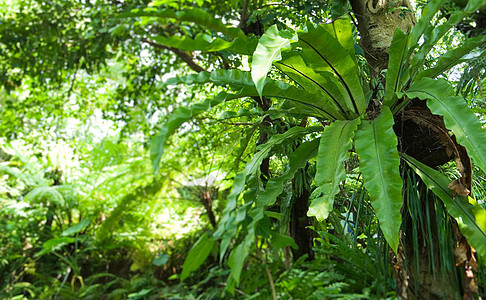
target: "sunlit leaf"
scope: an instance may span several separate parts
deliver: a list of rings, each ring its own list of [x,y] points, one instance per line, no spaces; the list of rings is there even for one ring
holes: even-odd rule
[[[252,55],[257,47],[258,40],[253,38],[239,37],[236,38],[232,41],[227,41],[220,38],[216,38],[209,40],[203,35],[197,35],[194,39],[187,36],[172,36],[168,37],[160,36],[153,36],[149,38],[158,43],[158,44],[179,49],[191,51],[196,51],[211,52],[222,51],[224,50],[246,55]]]
[[[90,224],[91,220],[92,219],[88,218],[81,221],[77,224],[73,226],[70,227],[62,232],[62,236],[68,236],[73,235],[83,230]]]
[[[53,238],[46,241],[43,245],[43,250],[39,252],[35,255],[36,257],[41,256],[45,254],[50,253],[57,250],[66,245],[75,242],[75,239],[71,237],[61,237],[57,238]]]
[[[486,44],[486,34],[481,36],[475,37],[467,39],[464,43],[440,56],[436,64],[433,68],[427,69],[417,74],[417,78],[424,77],[429,77],[434,78],[438,76],[458,64],[464,62],[473,57],[480,55],[484,51],[478,51],[475,55],[471,52],[481,46]]]
[[[348,109],[353,111],[356,115],[361,115],[364,111],[366,107],[366,102],[362,86],[358,76],[358,68],[354,59],[337,39],[326,30],[323,26],[320,25],[315,28],[311,28],[308,32],[299,34],[299,39],[298,43],[303,49],[301,55],[308,67],[312,68],[315,72],[321,74],[330,73],[335,77],[346,90],[345,97],[342,104],[347,106]]]
[[[179,11],[171,9],[165,9],[147,8],[141,10],[135,9],[128,13],[123,13],[117,16],[121,18],[132,17],[153,17],[167,19],[175,19],[183,21],[193,22],[202,26],[213,29],[233,38],[245,36],[241,29],[223,24],[222,20],[215,17],[203,9],[197,8],[191,8],[183,11]]]
[[[276,25],[272,25],[260,39],[256,49],[253,55],[251,70],[252,78],[261,97],[266,77],[271,68],[273,61],[281,59],[281,50],[290,47],[290,41],[295,38],[293,36],[288,37],[289,33],[286,34],[286,36],[279,31]]]

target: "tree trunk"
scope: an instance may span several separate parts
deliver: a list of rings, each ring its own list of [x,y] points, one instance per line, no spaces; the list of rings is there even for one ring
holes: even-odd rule
[[[309,198],[311,194],[310,186],[308,180],[308,173],[304,171],[305,172],[297,172],[292,182],[293,192],[293,202],[290,220],[290,234],[298,247],[298,249],[292,249],[293,259],[295,261],[302,256],[307,254],[307,260],[314,260],[313,241],[314,237],[313,230],[307,227],[312,226],[312,219],[307,216],[307,212],[309,208]],[[307,170],[306,166],[305,170]]]
[[[382,69],[387,68],[388,62],[388,48],[390,47],[394,32],[398,26],[405,32],[409,32],[410,28],[414,26],[416,22],[413,13],[404,12],[399,7],[406,7],[413,11],[413,9],[408,0],[403,1],[381,0],[350,0],[353,10],[358,22],[358,29],[361,37],[360,44],[364,51],[372,75],[378,75]],[[399,8],[390,13],[389,12],[391,8]]]
[[[435,210],[440,203],[434,203],[423,183],[417,183],[419,199],[410,199],[410,196],[404,193],[403,221],[398,252],[393,260],[398,297],[405,299],[457,299],[460,294],[465,299],[473,299],[477,289],[472,272],[474,265],[474,251],[468,244],[459,230],[455,221],[448,214],[436,215]],[[396,116],[395,131],[399,139],[399,150],[432,167],[440,165],[453,159],[466,166],[459,170],[462,174],[461,183],[470,190],[471,175],[469,158],[464,148],[456,143],[454,136],[450,136],[441,117],[432,115],[422,101],[414,101],[400,114]],[[400,7],[406,7],[413,11],[409,1],[375,0],[350,0],[354,13],[358,22],[357,26],[361,37],[360,44],[364,51],[372,77],[380,76],[381,71],[388,67],[388,51],[396,28],[400,27],[404,32],[408,32],[415,25],[416,21],[412,13],[404,11]],[[446,239],[434,225],[445,220],[450,231],[448,249],[439,249],[439,239]],[[409,212],[410,205],[415,205],[422,215],[428,217],[428,225],[432,228],[424,228],[424,224],[417,221]],[[451,269],[447,270],[439,268],[440,259],[447,259]],[[410,182],[404,178],[404,192],[409,188]],[[433,152],[429,151],[434,146]]]

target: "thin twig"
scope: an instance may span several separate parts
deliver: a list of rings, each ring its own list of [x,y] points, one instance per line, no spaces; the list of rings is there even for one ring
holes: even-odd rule
[[[149,39],[145,38],[141,38],[141,41],[145,42],[151,45],[156,48],[167,50],[171,51],[172,52],[185,62],[186,62],[189,67],[193,70],[197,72],[208,71],[202,67],[195,62],[194,61],[191,55],[179,49],[159,44]]]
[[[246,28],[246,24],[248,17],[247,11],[248,9],[249,0],[245,0],[241,13],[241,15],[240,22],[238,26],[241,30],[242,29]]]

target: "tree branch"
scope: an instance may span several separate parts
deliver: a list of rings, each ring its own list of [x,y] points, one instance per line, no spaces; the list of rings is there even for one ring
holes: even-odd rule
[[[247,12],[248,8],[249,0],[245,0],[241,13],[240,23],[239,23],[238,27],[243,30],[246,28],[246,24],[248,17]]]
[[[190,55],[183,51],[179,49],[159,44],[149,39],[145,38],[141,38],[141,41],[147,43],[156,48],[161,49],[168,50],[172,52],[177,55],[180,59],[187,63],[188,66],[193,70],[197,72],[208,71],[202,67],[195,62],[194,61],[191,55]]]

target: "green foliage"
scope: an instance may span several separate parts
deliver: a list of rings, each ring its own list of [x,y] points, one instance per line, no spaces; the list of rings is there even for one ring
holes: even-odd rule
[[[468,153],[474,161],[483,171],[486,170],[486,135],[478,119],[469,108],[462,97],[454,97],[452,88],[445,80],[435,80],[424,78],[412,85],[406,94],[409,98],[413,98],[417,97],[421,99],[428,99],[427,104],[433,113],[438,114],[443,116],[446,127],[453,131],[459,143],[467,149]]]
[[[449,178],[439,172],[428,167],[410,157],[404,156],[407,162],[422,179],[426,183],[427,187],[443,201],[448,212],[455,218],[458,223],[462,233],[465,235],[469,242],[483,258],[486,254],[486,212],[472,197],[465,197],[458,195],[453,195],[452,191],[447,186],[450,182]]]
[[[337,121],[326,127],[320,139],[319,152],[316,164],[316,191],[324,194],[318,198],[314,199],[309,207],[308,216],[314,216],[319,220],[323,220],[327,218],[329,214],[333,209],[334,198],[339,189],[339,185],[346,177],[344,166],[341,164],[345,161],[347,152],[351,147],[352,139],[360,121],[360,119],[349,121]]]
[[[383,104],[390,107],[394,103],[395,92],[399,92],[402,88],[401,84],[402,80],[404,65],[406,64],[408,48],[409,35],[406,34],[398,27],[395,32],[392,42],[389,49],[389,58],[388,67],[386,75],[386,79],[385,94]]]
[[[277,60],[281,60],[281,50],[290,47],[290,41],[295,39],[297,37],[292,37],[290,33],[285,31],[279,31],[276,25],[272,25],[260,39],[253,55],[252,68],[251,72],[253,81],[260,96],[262,96],[263,88],[265,84],[266,77],[272,66],[273,61]]]
[[[364,184],[371,196],[371,203],[374,207],[384,235],[394,252],[397,252],[398,242],[398,232],[400,227],[401,219],[400,212],[403,201],[401,195],[402,181],[399,175],[399,167],[400,161],[397,149],[397,139],[392,127],[393,125],[393,117],[390,111],[387,107],[383,107],[379,117],[372,121],[366,121],[361,124],[361,128],[356,135],[356,150],[360,157],[360,170],[363,174]]]
[[[447,42],[443,37],[482,7],[485,1],[473,0],[443,17],[445,0],[422,3],[422,16],[409,34],[396,29],[389,51],[388,70],[370,75],[357,31],[351,6],[345,1],[291,1],[284,4],[265,1],[147,1],[44,2],[12,1],[12,8],[0,8],[0,67],[1,73],[0,128],[6,137],[0,139],[0,259],[1,298],[121,299],[258,299],[393,298],[392,262],[403,246],[419,249],[419,236],[425,235],[428,244],[444,236],[427,255],[458,287],[461,280],[455,277],[454,246],[449,214],[457,220],[462,233],[484,259],[484,202],[451,194],[446,176],[408,157],[402,156],[446,206],[433,202],[439,216],[435,225],[420,204],[429,193],[400,161],[397,145],[402,136],[394,131],[409,103],[422,99],[433,114],[439,115],[482,172],[486,172],[485,135],[475,112],[482,118],[484,100],[479,92],[483,83],[484,36],[466,37],[455,31]],[[476,71],[462,77],[455,92],[453,83],[437,77],[456,78],[461,69]],[[411,260],[419,273],[418,251]],[[399,230],[413,233],[399,240]],[[310,233],[303,242],[301,232]],[[15,143],[25,139],[24,147]],[[460,66],[474,61],[474,66]]]
[[[201,237],[194,245],[188,253],[187,258],[184,262],[183,269],[181,275],[181,282],[189,276],[191,272],[197,270],[206,259],[210,253],[214,245],[214,240],[207,234],[203,234]]]

